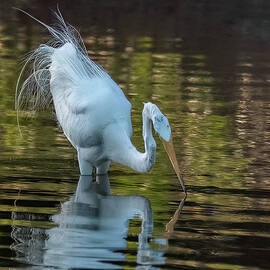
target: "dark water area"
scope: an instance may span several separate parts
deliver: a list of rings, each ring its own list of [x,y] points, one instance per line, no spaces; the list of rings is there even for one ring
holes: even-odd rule
[[[0,269],[255,269],[269,269],[270,241],[270,75],[270,2],[266,0],[240,1],[141,1],[137,0],[125,1],[13,1],[1,0],[0,5]],[[12,7],[21,8],[50,25],[56,22],[51,11],[56,9],[57,3],[65,19],[79,30],[86,45],[90,58],[100,63],[122,89],[132,105],[133,143],[143,152],[142,125],[141,113],[144,102],[150,101],[157,104],[169,119],[173,133],[176,155],[187,186],[188,195],[185,200],[169,160],[157,135],[157,161],[149,174],[139,174],[119,164],[112,164],[108,175],[95,179],[80,177],[76,152],[65,138],[58,126],[53,112],[22,112],[20,117],[21,137],[18,128],[14,100],[16,84],[24,55],[49,39],[46,29]]]

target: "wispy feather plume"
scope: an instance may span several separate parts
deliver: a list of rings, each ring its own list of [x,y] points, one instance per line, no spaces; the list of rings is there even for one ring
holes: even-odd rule
[[[66,71],[66,79],[72,81],[75,86],[78,79],[89,78],[96,76],[109,76],[102,68],[102,67],[92,61],[88,56],[86,48],[80,35],[74,27],[65,22],[59,9],[54,13],[57,20],[57,25],[52,27],[44,23],[23,10],[16,8],[18,10],[24,13],[48,29],[48,30],[54,38],[45,44],[42,44],[35,50],[26,57],[25,63],[19,75],[16,87],[16,97],[15,106],[18,111],[23,108],[36,111],[39,110],[47,109],[52,101],[52,95],[50,91],[50,83],[51,77],[50,68],[53,60],[53,56],[56,55],[57,50],[66,45],[67,52],[73,52],[73,55],[63,54],[62,58],[65,64],[63,67],[63,72]],[[26,80],[21,84],[21,80],[28,66],[31,66],[32,68]]]

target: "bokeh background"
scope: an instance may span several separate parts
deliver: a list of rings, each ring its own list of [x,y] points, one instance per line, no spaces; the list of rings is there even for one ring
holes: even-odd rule
[[[132,105],[133,143],[143,152],[141,112],[145,101],[155,102],[168,118],[171,124],[177,156],[188,190],[188,197],[170,232],[165,227],[177,209],[183,195],[165,152],[157,136],[158,150],[156,165],[149,174],[139,174],[118,164],[112,164],[109,175],[112,195],[144,196],[150,201],[154,215],[154,230],[150,244],[152,252],[156,251],[162,259],[143,266],[136,263],[140,220],[131,221],[128,234],[124,261],[115,264],[125,269],[266,269],[270,266],[268,261],[270,233],[270,175],[269,164],[270,142],[270,2],[266,0],[191,1],[177,0],[164,1],[140,0],[119,1],[115,0],[43,1],[1,0],[0,5],[0,266],[18,268],[26,266],[25,252],[13,248],[15,242],[23,243],[30,235],[29,231],[37,229],[46,238],[46,230],[58,226],[51,217],[61,211],[61,204],[67,201],[75,191],[79,176],[76,152],[65,138],[57,124],[53,111],[37,113],[25,111],[20,114],[21,137],[18,128],[14,100],[16,84],[24,55],[51,38],[45,28],[12,7],[21,8],[50,25],[55,23],[53,12],[58,6],[67,22],[76,27],[81,34],[91,58],[101,64],[122,89]],[[22,236],[19,241],[11,231],[22,229]],[[43,257],[42,250],[38,256]]]

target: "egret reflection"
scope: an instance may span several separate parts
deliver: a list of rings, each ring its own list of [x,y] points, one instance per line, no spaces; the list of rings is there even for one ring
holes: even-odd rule
[[[165,234],[170,234],[174,232],[175,225],[178,220],[184,206],[185,201],[187,197],[186,193],[184,197],[180,202],[179,205],[174,214],[168,223],[167,223],[165,232],[167,233]]]
[[[153,215],[150,202],[145,197],[137,196],[114,196],[110,195],[110,186],[108,175],[97,175],[94,182],[92,176],[81,176],[79,180],[76,192],[69,200],[61,205],[60,213],[52,216],[52,219],[56,226],[48,229],[44,229],[14,225],[12,233],[12,237],[15,242],[11,245],[16,254],[16,260],[27,264],[61,268],[102,269],[116,269],[121,268],[121,264],[126,260],[125,250],[127,249],[127,239],[129,227],[129,221],[137,216],[142,220],[141,225],[141,231],[138,238],[137,253],[137,259],[138,269],[148,269],[153,265],[161,265],[165,263],[164,250],[158,249],[151,249],[149,243],[149,239],[152,235],[153,227]],[[13,221],[21,219],[15,211],[13,214]]]

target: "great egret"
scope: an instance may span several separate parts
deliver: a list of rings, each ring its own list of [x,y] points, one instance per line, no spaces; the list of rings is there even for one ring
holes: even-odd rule
[[[152,134],[152,125],[163,140],[167,152],[184,191],[185,187],[180,173],[171,139],[171,129],[168,121],[156,105],[149,102],[144,104],[142,115],[143,121],[143,137],[145,145],[145,153],[139,152],[131,142],[132,131],[131,118],[131,105],[119,87],[103,69],[89,58],[84,44],[79,34],[75,28],[65,22],[59,10],[55,14],[58,21],[57,27],[50,27],[21,9],[21,11],[40,23],[47,28],[54,38],[49,43],[40,45],[27,59],[18,80],[16,92],[17,93],[19,82],[26,65],[32,62],[33,66],[32,72],[24,82],[17,97],[16,105],[18,110],[24,102],[32,104],[33,109],[46,106],[53,101],[57,119],[66,137],[77,151],[80,170],[81,175],[91,175],[93,167],[96,167],[97,174],[107,173],[111,161],[123,164],[139,172],[148,172],[155,163],[156,155],[156,144]]]

